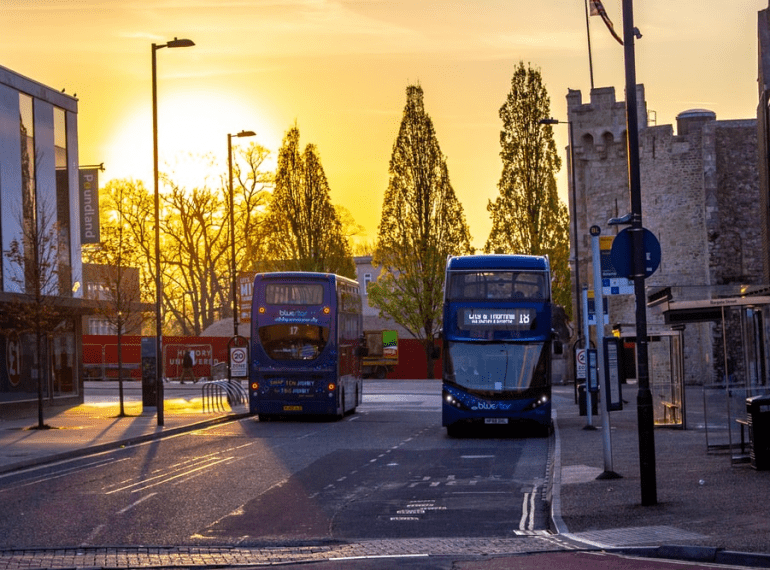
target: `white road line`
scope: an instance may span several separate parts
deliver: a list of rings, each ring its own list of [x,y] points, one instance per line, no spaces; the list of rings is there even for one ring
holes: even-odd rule
[[[148,499],[158,494],[154,492],[144,496],[127,506],[117,512],[117,514],[123,514],[129,510],[143,502]]]
[[[90,546],[101,531],[105,528],[105,524],[101,524],[96,526],[81,545],[82,546]]]
[[[528,510],[529,498],[530,493],[526,493],[523,495],[522,506],[522,513],[519,525],[519,530],[527,530],[526,525],[527,518],[528,514]]]
[[[528,492],[523,495],[522,508],[522,514],[519,526],[519,530],[524,531],[530,531],[534,529],[535,498],[537,495],[537,485],[533,487],[532,492]]]
[[[6,491],[13,489],[21,488],[50,481],[71,475],[78,472],[107,465],[112,465],[119,462],[128,460],[130,458],[119,459],[107,458],[83,465],[76,466],[60,471],[55,474],[40,476],[32,480],[13,485],[5,489],[0,490],[0,492]],[[7,476],[14,474],[18,475],[18,472],[14,473],[9,473]],[[49,464],[44,467],[49,467],[53,464]]]
[[[126,485],[122,487],[105,492],[107,496],[119,492],[127,490],[131,490],[131,492],[137,492],[163,484],[167,483],[176,479],[187,476],[191,473],[212,467],[216,465],[234,459],[231,457],[227,457],[216,461],[210,462],[193,469],[190,469],[178,474],[171,476],[165,473],[150,478]]]

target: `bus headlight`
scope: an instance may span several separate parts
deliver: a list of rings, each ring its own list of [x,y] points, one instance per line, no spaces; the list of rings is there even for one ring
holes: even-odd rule
[[[458,409],[464,409],[466,410],[471,409],[466,405],[456,398],[451,394],[445,391],[443,395],[444,397],[444,402],[448,405]]]
[[[549,399],[548,395],[544,394],[538,397],[524,408],[526,410],[532,410],[544,405],[548,403]]]

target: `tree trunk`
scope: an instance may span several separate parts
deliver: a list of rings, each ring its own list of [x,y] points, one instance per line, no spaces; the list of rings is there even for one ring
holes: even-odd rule
[[[426,354],[426,362],[427,366],[426,377],[428,379],[434,379],[433,352],[433,339],[429,338],[424,340],[424,346]]]
[[[119,401],[120,405],[119,417],[125,417],[124,401],[123,378],[122,369],[123,371],[122,342],[122,322],[118,321],[117,340],[118,362]]]

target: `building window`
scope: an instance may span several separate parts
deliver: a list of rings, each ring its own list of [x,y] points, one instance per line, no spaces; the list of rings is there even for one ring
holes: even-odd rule
[[[60,286],[59,295],[71,297],[72,293],[70,285],[72,281],[70,261],[71,250],[69,226],[70,212],[69,172],[68,168],[67,151],[66,115],[63,109],[54,106],[53,110],[54,126],[54,139],[56,194],[56,218],[58,223],[59,235],[58,252],[59,256],[58,263],[59,282]]]
[[[101,317],[90,317],[88,321],[88,334],[95,335],[117,335],[117,328],[108,319]]]
[[[372,280],[372,274],[370,273],[365,273],[364,276],[364,292],[363,290],[364,295],[368,295],[368,287]]]

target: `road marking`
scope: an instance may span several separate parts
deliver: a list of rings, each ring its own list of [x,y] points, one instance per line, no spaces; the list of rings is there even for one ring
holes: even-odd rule
[[[428,557],[431,555],[427,553],[416,553],[418,554],[413,554],[373,555],[352,556],[344,557],[332,557],[328,559],[331,561],[338,561],[366,559],[396,558],[407,558]]]
[[[89,546],[101,532],[105,527],[104,523],[96,526],[81,545],[82,546]]]
[[[123,514],[146,500],[158,494],[154,492],[144,496],[120,510],[116,514]]]
[[[111,458],[105,458],[87,464],[75,466],[59,471],[55,474],[45,475],[41,475],[33,479],[13,485],[0,491],[1,492],[7,491],[13,489],[25,487],[54,480],[82,471],[108,465],[112,465],[122,461],[126,461],[130,458],[117,459]],[[53,466],[64,462],[49,464],[33,468],[35,470]],[[0,478],[7,477],[13,475],[17,475],[21,472],[14,472],[0,476]],[[67,460],[74,461],[77,459]]]
[[[232,460],[234,457],[226,457],[217,461],[213,461],[189,470],[174,475],[162,474],[142,480],[105,492],[106,496],[122,491],[129,490],[133,493],[138,492],[163,484],[168,483],[179,478],[186,477],[195,472],[210,468],[216,465]]]
[[[535,485],[531,491],[524,493],[522,504],[522,514],[519,526],[519,530],[524,531],[532,531],[534,527],[535,498],[537,494],[537,485]]]

